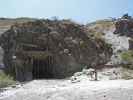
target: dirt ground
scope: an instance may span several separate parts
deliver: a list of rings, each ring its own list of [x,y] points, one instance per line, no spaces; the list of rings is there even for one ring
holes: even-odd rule
[[[21,86],[19,85],[15,88],[7,88],[9,89],[5,91],[0,93],[0,100],[133,100],[133,80],[118,80],[100,81],[90,81],[88,80],[75,83],[71,83],[70,80],[34,80]]]

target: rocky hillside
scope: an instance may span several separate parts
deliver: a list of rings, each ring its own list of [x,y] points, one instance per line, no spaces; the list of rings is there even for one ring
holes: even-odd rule
[[[116,25],[115,24],[116,29],[114,33],[120,35],[121,36],[125,36],[130,38],[129,43],[129,49],[131,49],[132,51],[133,47],[133,19],[130,15],[129,17],[127,13],[126,15],[125,15],[121,18],[117,20]]]
[[[115,56],[117,60],[118,60],[117,57],[120,59],[117,54],[117,51],[119,54],[119,51],[124,51],[130,49],[132,49],[133,47],[133,42],[131,37],[132,29],[132,20],[130,16],[125,15],[121,18],[124,20],[118,19],[114,19],[112,18],[108,19],[100,20],[90,23],[84,26],[89,30],[87,30],[88,36],[94,39],[100,39],[98,38],[105,40],[108,44],[112,45],[112,47],[114,51],[113,51],[115,55],[112,56],[112,59],[115,59]],[[30,21],[33,21],[37,19],[24,18],[10,19],[5,18],[1,18],[0,21],[0,34],[8,30],[13,24],[18,23],[22,23]],[[0,50],[0,55],[3,55],[3,51],[1,47]],[[0,56],[0,61],[2,64],[2,56]],[[119,62],[119,61],[113,61],[115,62]],[[127,25],[127,29],[126,27]]]
[[[0,18],[0,34],[1,34],[9,29],[10,29],[10,27],[16,23],[22,23],[30,21],[34,21],[36,19],[26,18],[18,18],[14,19],[8,18]]]
[[[112,58],[111,56],[111,61],[108,63],[113,64],[118,64],[122,63],[121,54],[122,53],[130,49],[131,45],[131,43],[129,43],[133,41],[129,41],[131,39],[125,35],[120,35],[118,35],[122,33],[124,32],[126,33],[125,34],[127,34],[129,33],[127,33],[125,31],[122,32],[123,29],[123,27],[118,27],[118,26],[123,26],[126,24],[122,24],[122,25],[120,24],[123,22],[124,23],[123,21],[125,21],[125,18],[122,22],[121,22],[120,20],[122,19],[105,19],[106,20],[101,20],[91,23],[90,22],[87,26],[89,35],[95,38],[101,38],[103,39],[108,43],[112,45],[113,53]]]
[[[67,74],[63,71],[65,68],[65,72],[72,71],[78,71],[74,69],[80,64],[92,65],[96,65],[103,64],[107,63],[106,65],[120,64],[127,61],[133,64],[133,43],[132,38],[133,26],[132,17],[125,15],[121,18],[116,20],[112,19],[102,20],[87,24],[88,25],[80,25],[75,23],[68,20],[58,20],[54,21],[52,20],[39,20],[21,24],[15,24],[7,31],[1,36],[1,45],[4,49],[6,53],[5,56],[5,61],[10,62],[12,64],[6,63],[9,65],[13,64],[11,59],[14,54],[21,54],[16,57],[24,57],[44,58],[48,55],[43,56],[41,55],[35,56],[37,55],[30,56],[30,54],[26,52],[22,53],[22,51],[26,50],[30,51],[31,50],[39,51],[46,50],[45,47],[49,47],[46,49],[55,57],[54,64],[59,66],[55,66],[54,72],[63,72],[63,76]],[[128,63],[126,63],[126,68],[121,67],[113,68],[105,68],[97,70],[97,77],[99,81],[92,81],[94,77],[85,72],[91,69],[84,69],[83,68],[82,72],[78,72],[74,74],[74,80],[77,80],[72,82],[73,76],[69,79],[57,80],[59,79],[45,80],[47,79],[41,80],[35,80],[25,83],[27,84],[22,84],[14,85],[4,90],[0,91],[0,100],[26,100],[24,99],[33,100],[45,100],[43,99],[50,100],[99,100],[133,100],[133,71],[133,67],[127,68]],[[23,62],[22,59],[17,61]],[[27,76],[28,77],[27,73],[23,73]],[[25,64],[28,62],[24,62]]]
[[[22,23],[35,20],[36,19],[26,18],[18,18],[14,19],[8,18],[0,18],[0,35],[9,29],[10,29],[10,27],[16,23]],[[4,63],[2,62],[3,56],[2,58],[3,54],[3,51],[1,47],[0,48],[0,64]]]
[[[17,56],[17,60],[20,60],[21,62],[25,62],[25,59],[30,58],[34,58],[34,62],[36,63],[36,59],[43,59],[44,55],[41,54],[35,55],[35,52],[31,52],[34,51],[41,52],[41,51],[45,52],[46,51],[52,56],[54,60],[53,61],[52,70],[54,70],[52,74],[55,76],[63,77],[67,75],[72,75],[72,73],[82,69],[84,65],[90,66],[94,66],[103,64],[107,63],[110,59],[110,57],[112,54],[112,50],[110,46],[102,39],[98,38],[93,38],[89,36],[86,27],[83,25],[76,24],[76,23],[69,20],[39,20],[35,21],[14,25],[7,31],[1,35],[1,45],[4,50],[5,53],[4,58],[4,62],[7,68],[12,66],[13,61],[12,57],[15,55]],[[27,53],[29,52],[33,53],[31,54]]]

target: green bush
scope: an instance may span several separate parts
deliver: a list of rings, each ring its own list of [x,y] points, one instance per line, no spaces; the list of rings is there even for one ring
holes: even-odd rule
[[[133,69],[133,51],[129,50],[128,51],[122,52],[121,54],[122,64],[124,65],[122,65],[124,68]]]
[[[11,76],[5,74],[4,72],[0,71],[0,88],[6,87],[10,85],[15,84],[15,82]]]
[[[127,51],[126,51],[122,53],[121,52],[121,56],[122,60],[128,63],[132,63],[133,65],[133,51],[129,50]]]

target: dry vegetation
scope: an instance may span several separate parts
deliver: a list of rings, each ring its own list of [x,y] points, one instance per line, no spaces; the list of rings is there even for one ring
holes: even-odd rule
[[[132,70],[128,68],[121,68],[121,72],[122,74],[121,75],[122,79],[129,80],[129,79],[133,79],[133,70]]]
[[[6,87],[10,85],[15,84],[15,82],[11,76],[7,75],[2,71],[0,71],[0,88]]]
[[[104,34],[105,35],[104,31],[108,31],[112,29],[114,29],[115,25],[114,27],[114,22],[109,20],[101,20],[94,22],[86,25],[87,29],[88,27],[88,33],[90,34],[87,34],[94,38],[98,38],[103,39]]]

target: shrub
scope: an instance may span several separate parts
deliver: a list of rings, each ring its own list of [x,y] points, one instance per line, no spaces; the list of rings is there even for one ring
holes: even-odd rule
[[[94,38],[98,39],[102,39],[104,34],[104,33],[97,32],[93,34],[94,36]]]
[[[10,85],[15,84],[15,82],[11,76],[7,75],[2,71],[0,71],[0,88],[6,87]]]
[[[126,51],[122,53],[121,54],[122,61],[125,62],[133,64],[133,51],[129,50],[127,51]]]
[[[122,65],[124,68],[133,69],[133,51],[129,50],[128,51],[122,52],[120,56],[121,56],[121,61],[123,65]]]
[[[133,70],[131,70],[127,68],[121,68],[121,78],[123,79],[130,80],[128,79],[133,79]]]
[[[133,64],[123,64],[122,67],[125,68],[132,69],[133,71]]]

